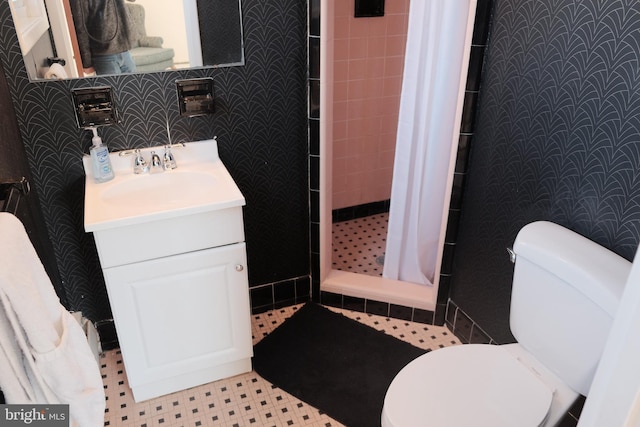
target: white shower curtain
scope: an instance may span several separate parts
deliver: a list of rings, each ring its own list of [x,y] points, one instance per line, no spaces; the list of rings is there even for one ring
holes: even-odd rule
[[[466,77],[471,29],[477,0],[415,0],[410,3],[408,32],[398,126],[387,242],[383,277],[432,286],[436,269],[443,218],[448,201],[452,150],[456,148],[461,116],[461,102],[464,90],[461,80]]]

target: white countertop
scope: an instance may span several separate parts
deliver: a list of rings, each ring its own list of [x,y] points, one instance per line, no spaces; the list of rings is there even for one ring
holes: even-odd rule
[[[178,166],[176,169],[154,174],[149,173],[137,175],[133,173],[133,162],[136,155],[120,156],[119,152],[109,153],[115,178],[105,183],[94,182],[90,156],[84,155],[83,160],[86,176],[84,225],[87,232],[97,231],[175,217],[245,205],[245,199],[222,162],[219,158],[216,141],[213,139],[188,143],[183,147],[175,147],[171,150]],[[155,151],[161,158],[164,153],[164,146],[141,149],[144,158],[151,164],[151,151]]]

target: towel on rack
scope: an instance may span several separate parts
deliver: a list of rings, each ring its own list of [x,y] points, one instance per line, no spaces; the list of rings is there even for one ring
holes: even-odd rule
[[[21,222],[13,215],[0,212],[0,367],[0,387],[3,391],[7,403],[26,404],[69,404],[71,425],[82,427],[100,426],[104,424],[105,397],[100,371],[81,327],[72,315],[62,306]]]

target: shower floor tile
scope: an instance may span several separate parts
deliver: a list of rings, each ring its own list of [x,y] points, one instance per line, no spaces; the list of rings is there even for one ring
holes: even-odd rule
[[[332,265],[333,269],[374,276],[382,276],[387,233],[388,213],[383,213],[360,218],[334,223],[332,227]]]
[[[214,382],[135,404],[128,384],[120,350],[110,350],[103,354],[101,360],[101,370],[107,401],[104,426],[167,427],[190,426],[277,426],[337,427],[342,425],[317,409],[301,401],[269,383],[253,372]],[[330,309],[424,349],[435,349],[460,343],[447,328],[405,321],[329,307]],[[299,309],[301,304],[252,316],[252,328],[254,344],[267,335]]]

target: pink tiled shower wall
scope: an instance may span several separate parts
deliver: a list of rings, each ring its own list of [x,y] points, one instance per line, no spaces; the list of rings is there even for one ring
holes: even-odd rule
[[[390,199],[392,174],[408,19],[409,0],[386,0],[384,17],[354,18],[354,0],[335,1],[334,33],[333,176],[333,193],[332,208],[336,209]]]

